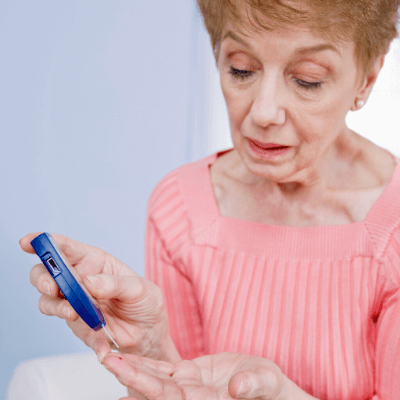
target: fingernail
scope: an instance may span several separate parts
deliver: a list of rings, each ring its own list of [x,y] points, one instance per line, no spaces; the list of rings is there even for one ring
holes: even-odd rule
[[[104,363],[105,355],[103,355],[99,353],[100,354],[97,354],[98,361],[108,370],[110,370]]]
[[[238,391],[235,397],[241,396],[247,393],[248,389],[248,382],[242,380],[240,383]]]
[[[44,282],[44,290],[47,295],[51,296],[51,287],[49,282]]]
[[[104,365],[104,360],[106,356],[106,354],[98,353],[97,356],[99,362]]]
[[[93,286],[99,289],[101,289],[103,286],[101,280],[99,278],[92,276],[87,276],[87,278]]]
[[[71,315],[70,309],[68,307],[64,307],[62,311],[63,315],[66,317],[70,318],[70,313]]]

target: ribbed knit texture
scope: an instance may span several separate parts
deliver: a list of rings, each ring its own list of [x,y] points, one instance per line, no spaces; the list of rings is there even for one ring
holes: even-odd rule
[[[301,227],[276,226],[219,216],[208,169],[218,155],[213,155],[202,160],[180,167],[165,177],[153,191],[148,206],[146,245],[146,276],[160,286],[165,298],[171,335],[183,358],[190,359],[203,355],[229,351],[264,357],[273,360],[287,376],[308,393],[320,399],[351,400],[400,400],[400,165],[396,170],[389,184],[363,222],[335,226]]]

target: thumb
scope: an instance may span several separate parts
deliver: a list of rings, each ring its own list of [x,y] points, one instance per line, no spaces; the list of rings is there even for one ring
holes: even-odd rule
[[[273,400],[278,400],[281,396],[282,385],[280,377],[277,372],[267,368],[260,368],[255,371],[242,371],[237,373],[230,379],[228,387],[229,394],[234,398],[246,399]]]
[[[131,275],[125,276],[121,276],[106,274],[99,274],[97,275],[86,276],[84,279],[84,284],[91,294],[94,297],[98,299],[117,299],[123,301],[130,301],[142,298],[145,294],[146,290],[143,280],[140,276]]]

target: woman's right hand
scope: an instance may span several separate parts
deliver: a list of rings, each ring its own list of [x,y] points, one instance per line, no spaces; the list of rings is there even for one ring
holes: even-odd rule
[[[137,274],[126,265],[108,253],[98,248],[78,242],[63,236],[54,234],[53,237],[57,244],[80,277],[86,288],[95,299],[103,314],[107,323],[107,329],[120,347],[119,352],[130,353],[154,359],[175,362],[180,361],[180,356],[169,336],[167,318],[160,289],[153,283]],[[67,300],[63,299],[61,292],[43,264],[37,264],[31,269],[30,278],[31,282],[42,295],[39,300],[39,309],[43,314],[55,316],[65,319],[75,335],[95,351],[100,361],[111,351],[111,347],[103,330],[95,332],[80,319]],[[23,250],[29,253],[35,254],[30,243],[39,233],[31,233],[20,240],[20,245]]]

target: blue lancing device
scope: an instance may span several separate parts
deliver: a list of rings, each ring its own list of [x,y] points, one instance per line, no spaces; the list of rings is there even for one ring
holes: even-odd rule
[[[50,274],[57,284],[64,297],[87,325],[94,330],[98,331],[103,328],[117,348],[119,347],[105,328],[106,322],[100,309],[94,303],[92,296],[84,290],[78,282],[80,278],[56,244],[52,236],[48,233],[43,233],[30,242],[33,248]]]

